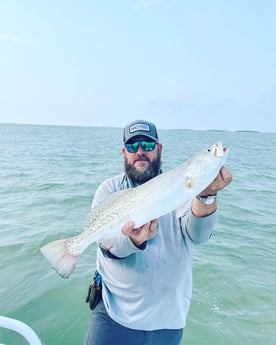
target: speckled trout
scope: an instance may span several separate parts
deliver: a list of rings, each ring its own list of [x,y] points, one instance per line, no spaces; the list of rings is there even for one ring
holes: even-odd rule
[[[186,202],[192,199],[202,191],[215,179],[225,162],[228,152],[227,148],[224,149],[221,143],[215,143],[194,156],[194,157],[175,168],[157,176],[145,183],[135,188],[120,191],[113,193],[102,203],[98,206],[92,209],[87,225],[83,232],[77,236],[51,242],[41,248],[41,251],[51,265],[61,277],[68,278],[75,268],[80,257],[89,245],[104,238],[116,236],[120,234],[124,225],[130,221],[134,222],[136,228],[175,210],[180,210]]]

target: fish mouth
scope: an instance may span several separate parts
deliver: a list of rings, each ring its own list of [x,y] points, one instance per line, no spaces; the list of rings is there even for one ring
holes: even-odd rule
[[[218,158],[224,156],[226,154],[228,149],[225,146],[225,148],[223,147],[221,142],[220,142],[216,144],[214,150],[214,156]]]

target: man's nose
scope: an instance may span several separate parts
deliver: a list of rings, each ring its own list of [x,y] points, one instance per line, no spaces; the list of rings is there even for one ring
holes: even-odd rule
[[[144,151],[141,144],[140,143],[137,151],[137,153],[142,153],[142,154],[147,151]]]

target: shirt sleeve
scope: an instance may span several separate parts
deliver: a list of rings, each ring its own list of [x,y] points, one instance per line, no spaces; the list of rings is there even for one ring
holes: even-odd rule
[[[121,259],[140,251],[145,249],[146,247],[146,242],[145,242],[141,245],[138,247],[133,243],[129,237],[123,234],[121,234],[118,236],[113,238],[105,239],[99,242],[99,246],[104,256],[107,257],[115,259]]]
[[[217,223],[218,217],[218,212],[217,210],[211,214],[207,216],[201,217],[195,216],[190,208],[188,213],[183,217],[181,219],[181,225],[183,230],[194,243],[199,244],[206,242],[210,238],[215,227]]]

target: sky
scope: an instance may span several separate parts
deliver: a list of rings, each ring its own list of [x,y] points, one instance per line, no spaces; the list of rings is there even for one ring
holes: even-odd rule
[[[74,1],[68,0],[0,0],[0,123],[24,123],[62,125],[123,127],[132,120],[143,119],[155,122],[158,127],[164,129],[178,128],[202,130],[216,129],[227,130],[252,130],[276,133],[276,0],[85,0]]]

